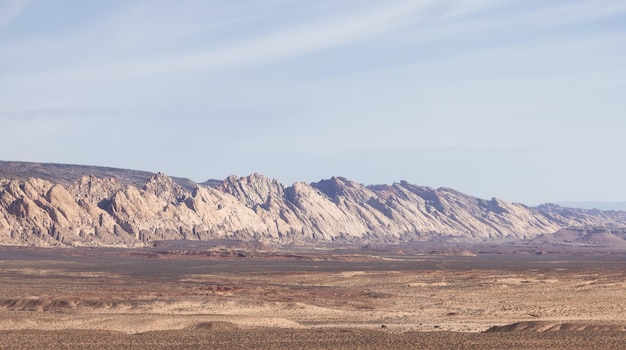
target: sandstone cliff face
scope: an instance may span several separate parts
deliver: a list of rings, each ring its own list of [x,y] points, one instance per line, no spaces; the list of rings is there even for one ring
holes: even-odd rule
[[[65,187],[42,179],[14,180],[0,180],[0,244],[49,246],[70,245],[143,246],[157,240],[207,240],[217,238],[233,238],[279,244],[306,242],[367,242],[390,243],[447,237],[476,240],[532,238],[570,226],[596,224],[626,224],[626,217],[579,214],[563,215],[555,210],[542,211],[496,199],[486,200],[472,197],[447,188],[434,189],[401,182],[390,185],[366,186],[338,177],[311,184],[297,183],[287,187],[277,181],[258,174],[242,177],[231,176],[216,187],[197,186],[189,192],[164,174],[154,174],[141,188],[110,178],[85,176]]]
[[[58,184],[52,184],[42,179],[31,179],[23,183],[16,181],[4,182],[0,188],[0,244],[31,244],[41,246],[67,244],[92,240],[105,245],[126,245],[132,243],[130,240],[118,239],[109,234],[113,231],[115,223],[106,212],[97,206],[97,202],[91,202],[92,197],[76,198],[62,186]]]

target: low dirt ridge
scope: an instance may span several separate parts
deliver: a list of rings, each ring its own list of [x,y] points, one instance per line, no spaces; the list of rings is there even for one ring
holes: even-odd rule
[[[23,311],[36,311],[40,312],[45,311],[62,312],[62,311],[78,309],[85,310],[107,310],[130,309],[134,307],[137,303],[132,304],[128,302],[119,300],[112,300],[104,301],[96,299],[90,300],[76,300],[49,298],[10,298],[6,299],[0,299],[0,310]]]
[[[626,326],[619,324],[604,324],[565,322],[535,321],[526,321],[505,325],[492,327],[485,331],[486,333],[501,332],[517,332],[521,331],[544,332],[567,331],[573,332],[574,331],[610,332],[626,332]]]
[[[488,200],[473,197],[448,188],[436,189],[414,185],[403,181],[389,185],[367,186],[339,177],[308,184],[300,182],[288,186],[259,174],[242,177],[230,176],[218,185],[191,184],[189,180],[174,179],[165,175],[109,168],[14,162],[0,162],[0,245],[64,246],[105,246],[136,247],[150,245],[157,240],[190,240],[235,239],[279,245],[328,242],[353,243],[392,243],[444,239],[476,241],[506,239],[530,239],[571,226],[602,226],[623,227],[626,222],[626,212],[598,212],[542,210],[515,203],[508,203],[495,198]],[[609,231],[588,241],[620,245],[626,244],[625,235]]]

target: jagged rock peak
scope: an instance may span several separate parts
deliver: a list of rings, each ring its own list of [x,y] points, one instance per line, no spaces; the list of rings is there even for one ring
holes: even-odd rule
[[[86,175],[88,176],[83,176],[72,184],[79,186],[87,186],[89,187],[95,184],[99,184],[116,185],[121,183],[118,178],[110,177],[98,177],[94,175]]]
[[[111,198],[114,193],[121,190],[125,187],[117,178],[101,178],[94,175],[87,175],[89,176],[84,176],[68,186],[68,192],[77,200],[86,200],[90,202],[98,202],[104,199]]]
[[[247,176],[237,177],[236,175],[232,175],[226,178],[223,182],[223,184],[241,183],[245,184],[250,185],[261,183],[265,183],[278,184],[282,185],[278,180],[270,178],[264,175],[255,172]]]
[[[150,177],[150,178],[144,187],[144,191],[154,194],[158,197],[166,200],[171,203],[175,204],[183,201],[189,195],[180,185],[176,184],[172,178],[160,172]]]
[[[363,185],[342,177],[335,177],[310,184],[311,186],[323,193],[334,201],[338,201],[338,197],[345,197],[360,202],[369,200],[374,194],[369,188]]]
[[[253,174],[243,177],[239,177],[232,175],[223,181],[220,189],[225,192],[232,195],[249,207],[265,204],[270,198],[284,198],[285,186],[277,180],[254,172]]]
[[[318,182],[311,183],[311,186],[319,190],[327,196],[332,199],[336,198],[337,196],[341,196],[346,194],[346,185],[347,179],[340,177],[336,177],[334,176],[329,179],[323,179]]]

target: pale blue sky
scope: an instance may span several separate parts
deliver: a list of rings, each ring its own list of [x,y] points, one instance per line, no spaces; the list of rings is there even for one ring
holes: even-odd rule
[[[0,159],[111,166],[161,172],[201,180],[258,172],[290,184],[295,181],[314,182],[337,174],[365,184],[390,183],[403,179],[419,185],[451,187],[482,198],[496,197],[528,204],[562,201],[626,201],[626,1],[588,0],[425,0],[421,1],[319,0],[312,1],[274,0],[173,1],[159,0],[0,0]]]

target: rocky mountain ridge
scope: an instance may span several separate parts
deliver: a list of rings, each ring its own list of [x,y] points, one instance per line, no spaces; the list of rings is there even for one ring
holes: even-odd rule
[[[531,239],[569,227],[596,225],[619,227],[626,223],[626,213],[620,212],[610,214],[559,211],[552,207],[543,210],[514,203],[508,203],[495,198],[488,200],[473,197],[448,188],[435,189],[411,184],[403,181],[389,185],[366,186],[340,177],[335,177],[310,184],[299,182],[287,187],[274,179],[258,174],[242,177],[230,176],[219,184],[183,186],[173,178],[160,173],[152,175],[140,186],[124,178],[84,175],[72,182],[20,176],[0,178],[0,244],[48,246],[110,246],[133,247],[149,245],[158,240],[187,240],[236,239],[278,245],[321,243],[325,242],[398,244],[404,242],[444,239],[480,241]],[[1,175],[15,172],[3,161]],[[46,165],[38,164],[35,168],[44,169]],[[64,178],[60,172],[56,172],[57,177]],[[82,171],[74,169],[72,175]]]

